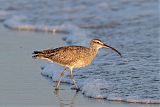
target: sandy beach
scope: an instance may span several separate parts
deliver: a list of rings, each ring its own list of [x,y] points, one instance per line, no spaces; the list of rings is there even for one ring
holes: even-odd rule
[[[48,93],[50,89],[50,91],[52,91],[52,87],[47,87],[49,86],[48,84],[41,75],[40,68],[41,63],[38,63],[33,60],[32,61],[31,55],[32,51],[36,48],[40,48],[39,49],[47,47],[56,47],[56,44],[61,45],[64,43],[61,41],[61,37],[56,37],[56,36],[43,33],[25,32],[14,31],[12,30],[7,29],[2,26],[0,26],[0,36],[1,34],[0,45],[1,52],[0,59],[1,72],[0,79],[0,105],[34,105],[38,104],[39,105],[47,105],[54,104],[55,100],[52,99],[53,95],[53,94]],[[57,41],[55,41],[55,36],[56,38]],[[48,36],[47,38],[45,37]]]
[[[160,105],[153,105],[126,103],[122,102],[110,101],[99,99],[88,98],[84,96],[81,92],[77,93],[76,94],[75,90],[70,90],[71,86],[67,84],[62,84],[61,90],[55,94],[53,86],[54,84],[51,83],[41,75],[41,68],[40,70],[41,65],[45,64],[47,62],[38,60],[36,61],[31,58],[31,55],[32,51],[37,49],[39,50],[49,48],[53,48],[64,45],[64,41],[61,39],[66,35],[58,35],[50,33],[40,32],[15,31],[13,30],[8,29],[1,25],[0,26],[0,51],[1,49],[0,58],[0,73],[1,71],[0,80],[0,107],[35,107],[39,107],[43,106],[48,107],[64,107],[68,106],[75,107],[127,107],[157,107]]]

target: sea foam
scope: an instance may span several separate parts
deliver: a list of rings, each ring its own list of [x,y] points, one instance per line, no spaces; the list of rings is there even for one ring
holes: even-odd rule
[[[4,25],[7,27],[13,29],[22,30],[37,31],[51,32],[56,33],[68,33],[74,31],[76,28],[76,26],[69,24],[56,25],[52,25],[40,24],[41,23],[36,24],[30,23],[28,22],[29,18],[29,16],[19,15],[12,15],[12,16],[6,19],[5,18]]]

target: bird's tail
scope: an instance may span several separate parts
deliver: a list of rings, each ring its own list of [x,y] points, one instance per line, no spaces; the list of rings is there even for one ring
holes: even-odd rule
[[[41,54],[43,52],[41,51],[33,51],[32,55],[33,54]]]
[[[32,58],[35,59],[39,59],[40,58],[39,55],[33,55]]]
[[[33,54],[32,58],[37,59],[42,59],[44,55],[43,56],[42,51],[33,51],[33,53],[31,54]]]

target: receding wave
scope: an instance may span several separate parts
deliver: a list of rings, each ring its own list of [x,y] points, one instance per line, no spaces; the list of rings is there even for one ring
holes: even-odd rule
[[[75,80],[77,81],[78,86],[79,86],[82,93],[83,94],[88,97],[98,99],[105,99],[111,101],[119,101],[131,103],[135,103],[152,104],[160,104],[160,100],[158,99],[144,98],[140,98],[142,97],[138,95],[134,95],[134,93],[130,93],[129,95],[122,95],[123,93],[116,92],[114,88],[114,84],[111,83],[106,81],[105,79],[97,78],[93,78],[86,75],[84,75],[88,72],[83,70],[78,71],[76,70]],[[59,78],[60,73],[63,71],[63,68],[58,65],[53,64],[49,63],[45,65],[44,64],[42,71],[42,75],[49,77],[53,80],[51,81],[57,81]],[[72,80],[70,78],[70,73],[68,72],[65,73],[66,76],[62,80],[63,83],[72,84]],[[55,70],[57,71],[53,71],[53,69]]]
[[[6,27],[13,29],[21,30],[34,31],[41,31],[46,32],[61,33],[68,33],[72,31],[72,29],[74,29],[77,27],[75,26],[70,24],[66,24],[54,26],[51,26],[43,24],[31,24],[27,22],[28,18],[29,17],[23,16],[12,16],[11,18],[5,19],[4,24]]]

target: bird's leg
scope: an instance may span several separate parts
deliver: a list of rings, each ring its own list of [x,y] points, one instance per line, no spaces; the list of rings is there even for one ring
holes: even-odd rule
[[[57,83],[55,90],[59,89],[59,87],[61,80],[64,76],[64,72],[68,69],[66,67],[63,72],[60,74],[60,78],[58,82]]]
[[[70,68],[70,74],[73,82],[77,90],[79,90],[79,89],[74,79],[74,77],[72,73],[73,68]]]

